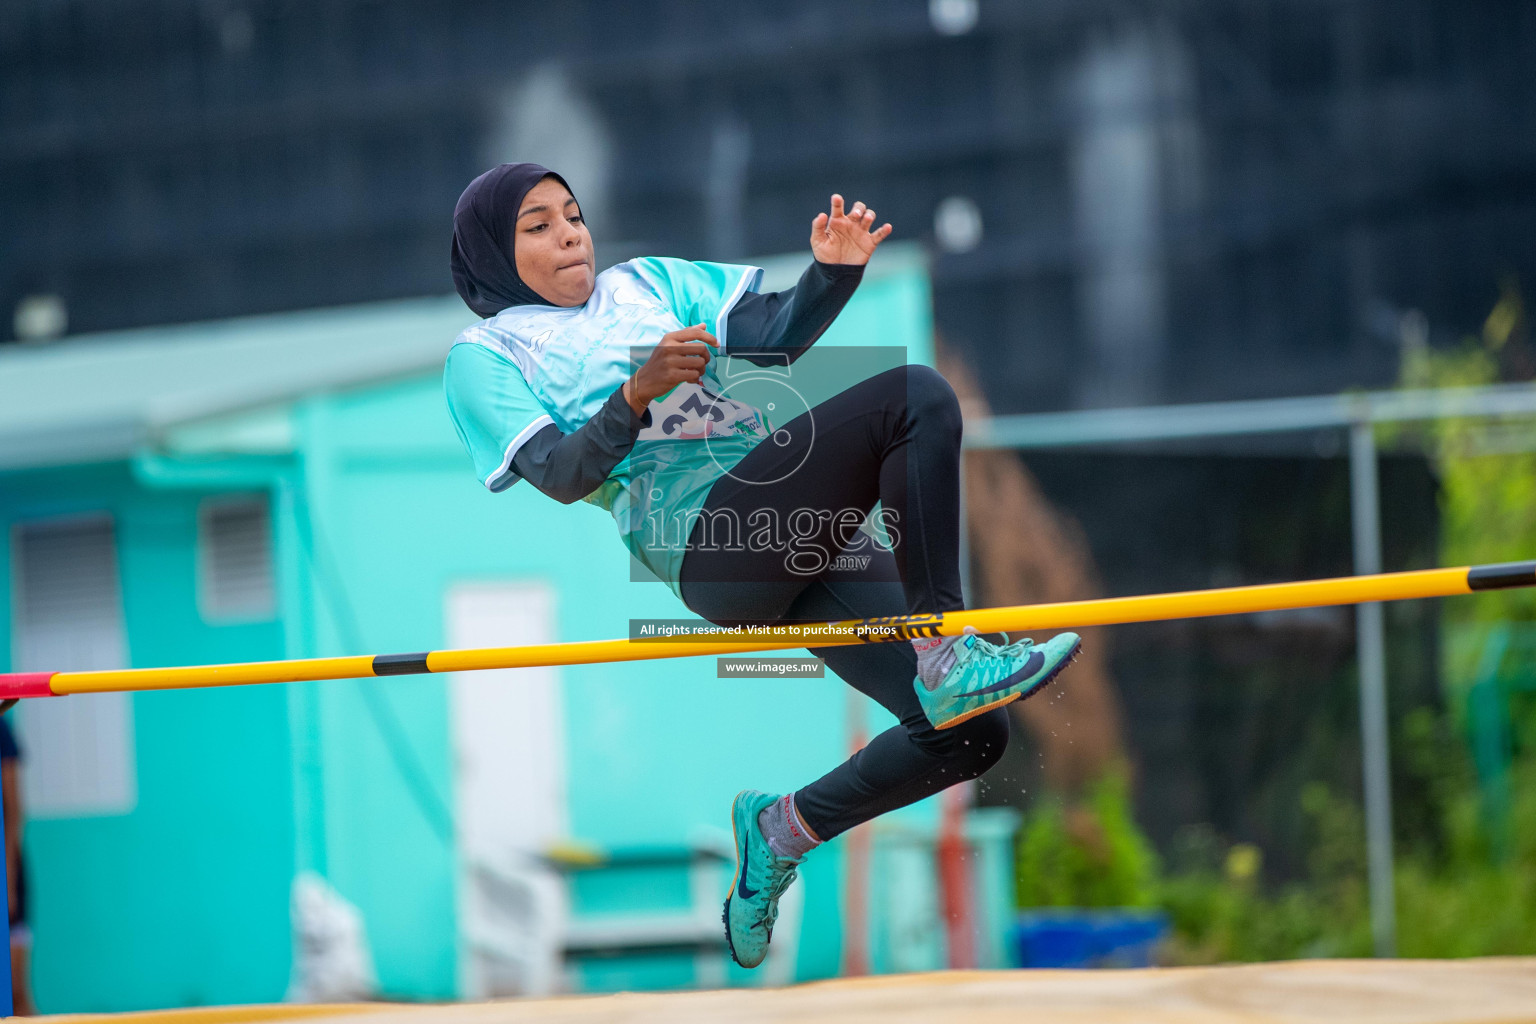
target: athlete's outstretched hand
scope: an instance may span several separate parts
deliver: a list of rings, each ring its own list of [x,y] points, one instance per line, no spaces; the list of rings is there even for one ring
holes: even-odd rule
[[[860,201],[845,212],[843,196],[834,193],[831,197],[830,213],[819,213],[813,221],[810,243],[815,259],[822,263],[860,265],[866,264],[877,247],[893,231],[889,222],[872,231],[877,214]]]

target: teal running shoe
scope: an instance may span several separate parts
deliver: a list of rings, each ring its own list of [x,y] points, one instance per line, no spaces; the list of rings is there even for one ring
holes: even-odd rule
[[[736,875],[724,905],[723,916],[726,937],[732,957],[743,967],[754,968],[765,958],[778,912],[778,900],[797,876],[798,860],[779,857],[774,854],[758,825],[758,815],[779,797],[747,789],[737,795],[732,806],[732,822],[737,858]]]
[[[1040,646],[1027,639],[1000,646],[991,643],[974,634],[968,634],[952,647],[957,659],[938,687],[930,691],[919,676],[914,678],[914,687],[922,708],[936,730],[951,728],[989,710],[1032,695],[1045,687],[1076,657],[1081,648],[1080,636],[1064,631]]]

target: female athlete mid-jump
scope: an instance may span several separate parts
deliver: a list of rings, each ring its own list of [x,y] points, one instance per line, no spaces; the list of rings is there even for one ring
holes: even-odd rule
[[[718,372],[725,356],[784,367],[805,352],[835,319],[860,282],[864,266],[892,229],[862,204],[835,195],[811,225],[812,263],[789,291],[760,295],[758,268],[657,257],[635,259],[596,273],[592,238],[564,178],[539,165],[503,164],[474,179],[456,205],[451,261],[457,290],[482,321],[461,333],[446,359],[445,390],[454,422],[483,485],[496,493],[523,479],[559,502],[588,501],[612,512],[625,546],[697,615],[721,625],[815,622],[960,610],[959,469],[961,418],[954,392],[935,370],[912,364],[875,374],[777,427],[757,408],[731,397]],[[1009,737],[1005,704],[1044,688],[1077,654],[1076,634],[997,645],[972,633],[963,636],[812,649],[837,675],[893,712],[900,722],[821,778],[785,796],[744,790],[732,806],[738,869],[725,905],[726,935],[737,963],[753,968],[765,957],[779,901],[803,856],[818,844],[862,822],[982,774],[1000,758]],[[845,551],[854,545],[869,553],[868,561],[806,558],[807,551]],[[738,722],[744,752],[771,748],[771,739]],[[865,522],[878,502],[882,543],[873,543]]]

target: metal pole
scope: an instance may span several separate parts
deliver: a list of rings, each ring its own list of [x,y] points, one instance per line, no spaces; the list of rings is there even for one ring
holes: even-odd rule
[[[971,569],[970,534],[968,518],[966,455],[962,452],[959,459],[959,569],[962,598],[965,607],[969,608],[973,606],[973,596],[970,583]]]
[[[1381,602],[1357,604],[1357,651],[1370,906],[1374,951],[1379,958],[1396,956],[1393,853],[1390,768],[1383,613]],[[1350,438],[1350,466],[1354,561],[1356,573],[1371,574],[1381,573],[1381,550],[1377,452],[1372,422],[1366,419],[1352,424]]]

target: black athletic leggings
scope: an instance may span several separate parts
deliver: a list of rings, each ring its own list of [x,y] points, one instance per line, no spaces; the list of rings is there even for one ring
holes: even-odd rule
[[[922,366],[904,366],[873,376],[801,415],[754,449],[714,486],[692,531],[680,575],[682,597],[692,612],[721,625],[824,621],[957,610],[962,607],[959,574],[959,471],[961,416],[954,392],[939,373]],[[811,648],[841,678],[882,705],[901,721],[831,772],[795,792],[796,805],[810,828],[824,841],[857,824],[983,774],[1001,757],[1008,740],[1008,713],[1000,708],[945,731],[935,730],[922,711],[913,688],[917,659],[909,642]],[[879,500],[890,541],[890,551],[855,529]]]

